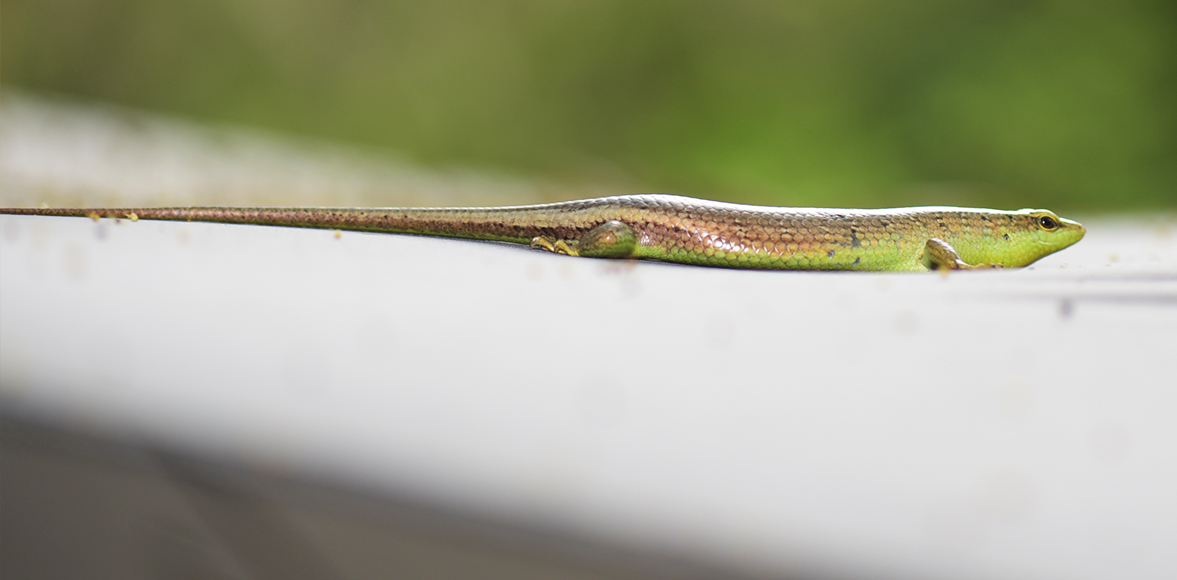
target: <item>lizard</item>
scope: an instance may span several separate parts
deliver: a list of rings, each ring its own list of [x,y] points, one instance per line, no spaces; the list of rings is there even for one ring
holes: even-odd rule
[[[598,258],[647,259],[691,265],[752,269],[892,271],[956,270],[1023,267],[1077,242],[1086,234],[1083,225],[1045,210],[1025,209],[1016,211],[947,207],[921,207],[880,209],[790,208],[733,204],[671,195],[618,196],[545,204],[484,208],[171,207],[167,208],[0,208],[0,214],[210,222],[414,234],[516,243],[560,254]]]

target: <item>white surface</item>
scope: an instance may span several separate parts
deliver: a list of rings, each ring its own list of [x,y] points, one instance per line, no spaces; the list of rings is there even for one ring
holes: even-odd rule
[[[1177,576],[1177,291],[1177,250],[1173,221],[1090,223],[1088,239],[1028,270],[940,275],[868,275],[751,272],[572,259],[498,245],[411,237],[200,224],[137,223],[5,216],[0,219],[0,391],[8,408],[225,458],[391,490],[481,513],[694,556],[769,574],[793,570],[920,578],[1171,578]]]

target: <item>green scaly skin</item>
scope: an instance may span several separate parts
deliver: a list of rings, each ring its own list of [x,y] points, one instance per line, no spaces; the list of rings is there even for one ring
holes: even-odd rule
[[[416,234],[518,243],[559,253],[591,257],[651,259],[693,265],[755,269],[894,271],[915,271],[1025,266],[1077,242],[1086,234],[1082,225],[1044,210],[1007,211],[944,207],[926,207],[876,210],[762,207],[722,203],[668,195],[643,195],[614,197],[550,204],[494,208],[242,208],[220,207],[148,208],[0,208],[6,214],[212,222]]]

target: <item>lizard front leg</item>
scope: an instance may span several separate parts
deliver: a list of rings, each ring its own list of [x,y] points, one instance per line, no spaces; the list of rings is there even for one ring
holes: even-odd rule
[[[955,249],[950,244],[938,238],[931,238],[926,243],[921,259],[922,264],[930,270],[938,270],[943,271],[965,269],[1000,268],[1003,266],[986,264],[972,265],[963,261]]]

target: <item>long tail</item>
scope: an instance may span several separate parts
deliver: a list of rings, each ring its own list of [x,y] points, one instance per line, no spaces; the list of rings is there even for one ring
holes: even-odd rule
[[[419,234],[525,243],[549,229],[539,212],[519,211],[538,207],[524,208],[254,208],[220,207],[122,208],[0,208],[0,214],[80,217],[137,220],[157,220],[223,223]],[[527,219],[524,215],[539,219]]]

